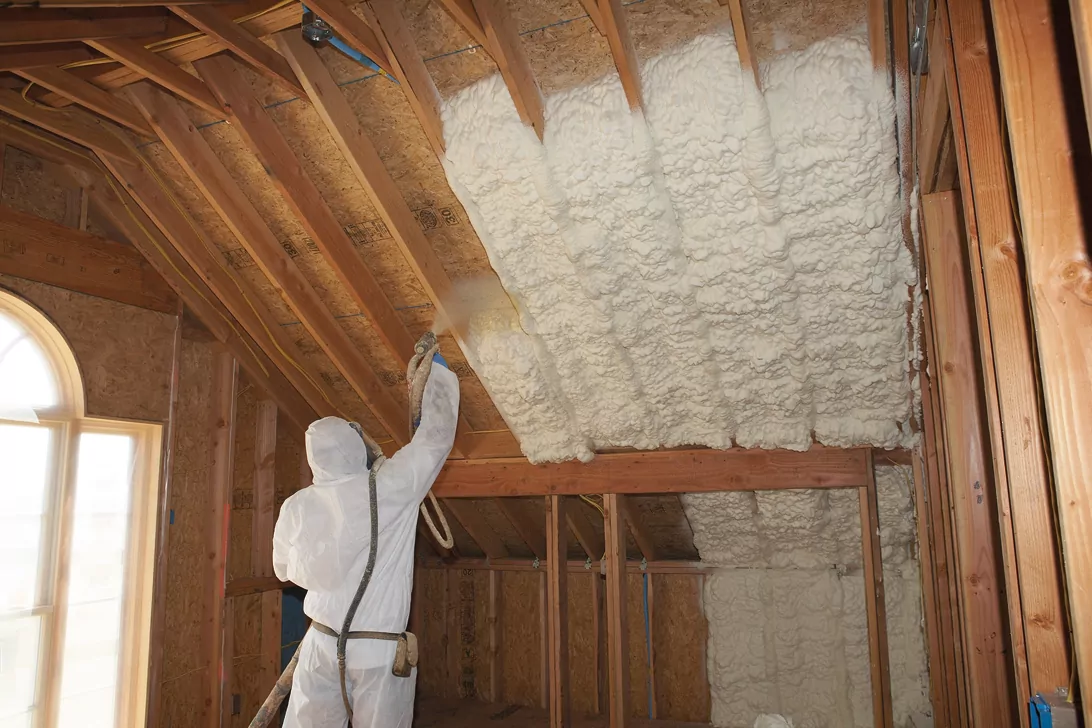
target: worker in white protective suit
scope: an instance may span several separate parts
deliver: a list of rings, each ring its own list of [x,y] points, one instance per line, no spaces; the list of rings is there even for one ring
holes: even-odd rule
[[[307,590],[303,611],[314,621],[301,645],[285,720],[285,728],[342,728],[348,723],[336,653],[337,635],[363,575],[371,548],[368,455],[362,436],[344,419],[329,416],[311,424],[306,433],[306,449],[314,483],[285,500],[274,533],[274,569],[278,579],[287,580]],[[383,464],[377,473],[378,545],[373,576],[353,621],[351,630],[401,633],[407,629],[413,580],[414,552],[418,511],[453,446],[459,405],[459,381],[437,354],[423,394],[420,425],[411,441]],[[406,678],[392,674],[397,642],[378,639],[349,639],[346,645],[346,683],[354,728],[411,728],[417,668]]]

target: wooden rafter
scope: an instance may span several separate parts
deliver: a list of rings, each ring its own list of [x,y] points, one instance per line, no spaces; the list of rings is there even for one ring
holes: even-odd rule
[[[1006,572],[1006,589],[1018,691],[1023,702],[1037,692],[1049,693],[1068,681],[1071,670],[1062,570],[1055,534],[1053,496],[1045,448],[1046,437],[1042,422],[1023,267],[1014,252],[1018,236],[1004,137],[1005,132],[994,67],[989,57],[977,51],[989,42],[984,11],[951,6],[947,22],[952,34],[952,62],[936,69],[946,68],[959,81],[948,86],[963,200],[963,214],[976,312],[978,340],[999,507]]]
[[[166,313],[176,313],[177,297],[166,282],[132,246],[112,241],[0,205],[0,273],[31,279],[87,294]]]
[[[264,75],[294,95],[301,98],[305,95],[290,67],[282,56],[244,29],[210,7],[200,6],[170,6],[173,12],[203,32],[214,38],[260,73]]]
[[[100,153],[115,157],[122,160],[130,160],[134,158],[135,151],[111,126],[109,122],[101,121],[90,115],[81,113],[76,110],[57,110],[43,109],[26,101],[17,92],[0,89],[0,110],[50,132]]]
[[[125,66],[219,118],[224,118],[224,112],[218,101],[202,81],[157,53],[148,50],[139,43],[128,39],[88,40],[88,45],[125,65]]]
[[[640,71],[632,38],[629,32],[624,9],[620,0],[598,0],[600,20],[598,24],[607,40],[628,102],[631,109],[638,109],[642,107],[642,96],[640,82]]]
[[[751,70],[756,86],[761,89],[761,82],[758,61],[750,42],[750,30],[741,0],[720,0],[722,5],[727,4],[729,8],[729,12],[736,46],[741,68]]]
[[[868,626],[873,719],[875,728],[893,728],[894,722],[890,678],[885,595],[879,525],[878,502],[872,454],[868,452],[868,483],[858,488],[867,622]]]
[[[1092,362],[1092,269],[1089,259],[1087,190],[1087,132],[1066,113],[1075,97],[1072,61],[1065,50],[1066,25],[1057,19],[1057,7],[1041,0],[1022,2],[991,0],[990,6],[1015,187],[1020,216],[1020,246],[1025,262],[1042,382],[1065,567],[1069,577],[1069,602],[1076,672],[1080,677],[1085,724],[1092,723],[1092,591],[1087,584],[1092,568]],[[1073,1],[1075,43],[1083,80],[1088,84],[1089,9]],[[1083,98],[1087,115],[1092,99]]]
[[[547,559],[547,547],[544,526],[528,515],[518,504],[509,502],[502,499],[497,501],[498,507],[509,521],[537,559]]]
[[[444,8],[459,24],[470,35],[473,40],[489,52],[489,41],[487,37],[480,18],[472,0],[439,0]]]
[[[339,38],[374,62],[387,73],[393,74],[393,67],[375,32],[341,0],[309,0],[307,6],[330,25]]]
[[[584,8],[591,22],[602,35],[606,35],[606,30],[603,19],[602,13],[599,6],[599,0],[581,0],[581,4]]]
[[[391,398],[361,352],[325,305],[303,273],[198,131],[189,121],[177,102],[162,92],[147,85],[137,85],[128,91],[180,165],[249,253],[352,387],[375,412],[398,444],[406,442],[409,417]],[[385,400],[375,400],[376,391],[391,401],[384,412]],[[392,421],[386,417],[397,412],[401,417]]]
[[[81,44],[74,43],[66,45],[34,46],[21,47],[17,46],[0,48],[0,71],[8,71],[45,66],[58,66],[91,59],[93,55]]]
[[[502,559],[508,557],[508,551],[503,542],[490,526],[487,520],[478,509],[475,503],[462,499],[448,499],[443,502],[445,507],[453,518],[459,522],[488,558],[493,559]]]
[[[69,98],[74,102],[123,126],[139,134],[149,137],[154,137],[154,132],[136,109],[122,99],[99,88],[70,72],[56,68],[47,68],[19,69],[18,74],[32,82]]]
[[[372,0],[357,6],[375,29],[380,43],[390,63],[393,75],[399,83],[425,134],[437,157],[443,158],[445,149],[440,111],[440,96],[403,16],[399,0]],[[292,64],[298,76],[302,76],[299,59],[302,54],[295,54],[295,60],[287,45],[278,37],[279,48]],[[318,109],[322,103],[313,94],[312,83],[306,78],[300,79],[311,95],[312,102]]]
[[[18,19],[7,19],[0,23],[0,46],[65,42],[117,37],[148,36],[164,33],[167,28],[167,16],[139,16],[128,18],[85,19],[48,14],[44,10],[42,18]]]
[[[805,452],[778,450],[688,450],[601,454],[589,463],[570,462],[538,465],[519,459],[495,459],[471,461],[449,461],[432,488],[437,497],[496,497],[501,504],[505,497],[556,494],[574,495],[612,493],[673,493],[781,489],[859,487],[867,482],[866,449],[838,449],[817,447]]]
[[[654,541],[641,519],[640,513],[630,499],[622,499],[621,504],[627,525],[643,557],[650,562],[658,559],[657,549]]]
[[[573,508],[567,508],[566,513],[567,523],[589,559],[594,561],[602,558],[604,551],[604,538],[598,534],[596,530],[592,528],[582,513],[578,512]]]

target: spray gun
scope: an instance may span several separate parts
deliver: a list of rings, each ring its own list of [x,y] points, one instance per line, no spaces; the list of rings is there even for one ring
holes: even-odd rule
[[[437,346],[437,338],[434,332],[428,331],[419,339],[414,348],[415,354],[422,356]]]

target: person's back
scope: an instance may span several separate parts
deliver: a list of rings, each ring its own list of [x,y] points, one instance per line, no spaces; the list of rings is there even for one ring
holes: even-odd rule
[[[367,450],[361,437],[344,419],[328,417],[311,424],[305,437],[314,482],[285,501],[274,533],[274,569],[279,579],[291,581],[308,591],[303,610],[317,625],[309,630],[301,649],[284,726],[320,727],[345,725],[347,717],[341,693],[335,638],[328,633],[339,631],[363,575],[372,545]],[[454,441],[459,397],[457,377],[443,366],[434,366],[423,394],[421,423],[411,442],[384,463],[377,473],[378,545],[372,579],[353,619],[352,630],[399,634],[406,629],[413,578],[413,560],[418,508],[444,464]],[[356,727],[402,728],[410,726],[416,671],[406,679],[392,675],[396,642],[377,639],[351,639],[346,648],[346,679]]]

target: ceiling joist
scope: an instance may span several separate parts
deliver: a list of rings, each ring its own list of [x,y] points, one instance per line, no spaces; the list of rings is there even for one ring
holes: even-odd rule
[[[145,16],[95,19],[46,16],[39,19],[7,19],[0,24],[0,46],[49,43],[118,37],[149,36],[167,32],[167,16]]]
[[[92,54],[81,44],[73,43],[68,45],[30,46],[12,46],[0,48],[0,71],[9,71],[46,66],[58,66],[92,59]]]
[[[125,142],[109,122],[101,121],[90,115],[76,110],[60,110],[43,108],[23,98],[16,92],[0,88],[0,110],[29,123],[47,130],[64,138],[100,153],[124,160],[133,160],[135,152],[129,144]]]
[[[124,100],[80,78],[71,72],[57,68],[35,68],[17,71],[21,76],[29,81],[63,95],[85,108],[109,119],[137,133],[147,137],[154,137],[155,133],[135,108]]]
[[[620,0],[598,0],[600,20],[597,24],[607,39],[630,108],[636,110],[642,107],[642,96],[640,82],[640,72],[632,39],[629,32],[624,10]]]
[[[149,50],[139,43],[128,39],[88,40],[90,46],[125,65],[126,67],[219,118],[224,119],[224,112],[216,98],[202,81],[160,55]]]

